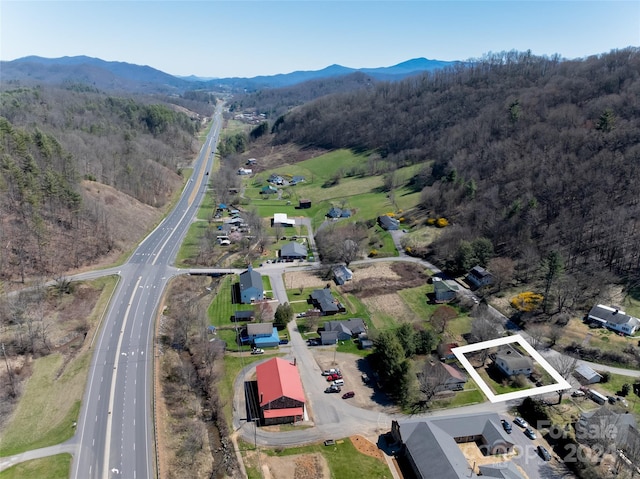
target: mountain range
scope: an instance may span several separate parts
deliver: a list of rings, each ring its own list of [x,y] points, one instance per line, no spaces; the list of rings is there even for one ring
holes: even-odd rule
[[[323,69],[314,71],[297,71],[289,73],[248,78],[234,77],[230,78],[202,79],[194,76],[184,77],[174,76],[148,66],[143,66],[122,62],[107,61],[85,56],[46,58],[35,56],[28,56],[16,60],[0,62],[0,81],[4,84],[18,83],[23,84],[82,84],[106,91],[122,91],[152,93],[172,93],[179,94],[185,91],[197,89],[222,90],[231,92],[256,90],[289,86],[315,79],[330,78],[347,75],[356,72],[362,72],[379,81],[395,81],[427,71],[437,70],[460,63],[418,58],[387,67],[356,69],[334,64]]]

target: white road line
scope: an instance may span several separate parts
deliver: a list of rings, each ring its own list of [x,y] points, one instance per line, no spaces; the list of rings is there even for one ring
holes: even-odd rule
[[[115,358],[116,362],[114,366],[115,371],[112,376],[107,422],[105,447],[103,461],[103,478],[108,478],[109,464],[110,444],[112,423],[112,413],[115,394],[115,385],[117,377],[117,364],[119,360],[119,354],[121,347],[123,338],[123,334],[128,318],[129,314],[137,288],[135,286],[126,310],[120,336],[118,342]],[[136,284],[136,286],[141,282],[142,277],[138,277]]]

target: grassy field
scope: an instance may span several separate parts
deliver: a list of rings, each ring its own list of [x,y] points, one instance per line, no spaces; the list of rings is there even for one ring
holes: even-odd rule
[[[56,353],[33,360],[33,373],[25,383],[22,397],[16,409],[4,428],[0,440],[0,456],[7,456],[33,449],[57,444],[71,438],[75,431],[72,425],[77,420],[92,354],[92,350],[86,350],[65,364],[65,358],[60,354]],[[108,302],[117,283],[116,277],[106,277],[90,282],[94,287],[102,290],[97,302],[88,320],[94,328],[108,306]]]
[[[574,342],[587,347],[611,351],[621,351],[630,345],[634,347],[637,346],[638,337],[621,336],[610,330],[603,328],[592,329],[580,319],[576,318],[572,318],[567,325],[562,328],[562,336],[557,342],[559,348],[570,345]]]
[[[478,389],[476,383],[470,379],[467,382],[463,391],[456,392],[454,396],[450,398],[433,401],[430,410],[454,408],[479,403],[484,402],[485,398],[481,391]]]
[[[75,431],[72,424],[77,420],[80,407],[80,403],[90,359],[90,355],[87,351],[66,368],[64,373],[59,377],[56,376],[65,362],[61,354],[54,354],[34,360],[33,374],[26,384],[22,399],[3,433],[0,448],[0,456],[7,456],[33,449],[58,444],[72,437]]]
[[[632,388],[635,381],[634,377],[625,376],[616,374],[610,374],[609,382],[603,383],[599,383],[591,386],[591,388],[606,395],[615,396],[622,388],[623,384],[629,384]],[[629,406],[629,410],[633,412],[636,416],[640,416],[640,398],[633,394],[633,388],[626,398]]]
[[[189,266],[184,262],[188,259],[197,257],[200,249],[200,241],[204,236],[209,226],[208,221],[197,221],[191,224],[177,255],[175,265],[185,267]]]
[[[61,454],[45,458],[28,461],[19,464],[0,472],[0,479],[24,479],[28,478],[47,479],[67,479],[70,474],[72,456],[69,454]]]

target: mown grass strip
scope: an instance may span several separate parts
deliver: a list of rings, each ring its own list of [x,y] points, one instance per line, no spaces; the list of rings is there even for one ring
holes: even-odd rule
[[[23,479],[27,478],[48,479],[67,479],[70,475],[72,455],[68,454],[60,454],[53,456],[24,462],[0,472],[0,479]]]

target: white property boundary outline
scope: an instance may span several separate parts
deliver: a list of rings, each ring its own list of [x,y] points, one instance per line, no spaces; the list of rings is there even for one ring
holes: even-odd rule
[[[548,393],[571,388],[571,386],[520,334],[514,335],[455,348],[451,350],[458,360],[478,385],[482,391],[492,403],[500,402]],[[541,366],[552,376],[556,383],[551,385],[537,387],[533,388],[509,393],[495,394],[480,376],[464,355],[469,353],[516,342]]]

